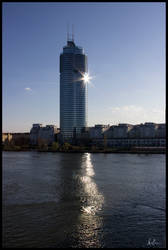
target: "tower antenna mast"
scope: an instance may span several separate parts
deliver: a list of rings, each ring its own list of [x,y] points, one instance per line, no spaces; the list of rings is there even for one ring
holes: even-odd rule
[[[74,25],[72,23],[72,40],[74,43]]]
[[[67,41],[69,41],[69,23],[67,23]]]

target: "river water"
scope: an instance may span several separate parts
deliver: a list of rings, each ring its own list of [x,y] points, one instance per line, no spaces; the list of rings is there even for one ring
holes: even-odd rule
[[[28,248],[64,248],[68,247],[75,248],[153,248],[161,248],[166,247],[165,226],[165,155],[159,154],[112,154],[68,153],[51,153],[29,152],[3,152],[2,157],[3,163],[2,175],[3,193],[3,247],[7,248],[11,247]]]

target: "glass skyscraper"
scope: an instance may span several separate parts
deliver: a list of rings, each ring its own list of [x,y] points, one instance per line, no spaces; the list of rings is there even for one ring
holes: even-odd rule
[[[61,53],[60,58],[60,131],[62,136],[64,140],[72,138],[79,135],[81,133],[81,129],[87,126],[87,82],[86,78],[88,69],[87,62],[87,57],[84,53],[83,48],[76,46],[73,40],[68,39],[67,44],[63,49],[63,53]]]

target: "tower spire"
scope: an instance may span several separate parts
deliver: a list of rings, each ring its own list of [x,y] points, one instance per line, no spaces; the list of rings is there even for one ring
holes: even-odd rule
[[[72,40],[74,43],[74,25],[72,23]]]
[[[69,41],[69,23],[67,23],[67,41]]]

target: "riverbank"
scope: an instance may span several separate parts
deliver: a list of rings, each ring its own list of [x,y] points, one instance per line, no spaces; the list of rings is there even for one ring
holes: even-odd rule
[[[7,147],[9,148],[3,148],[2,151],[10,151],[19,152],[23,151],[24,152],[28,151],[45,152],[50,152],[55,153],[59,152],[66,153],[121,153],[140,154],[165,154],[166,152],[166,148],[164,147],[144,147],[128,148],[122,149],[124,148],[115,148],[99,149],[95,149],[89,148],[85,149],[81,148],[75,149],[59,149],[55,150],[50,148],[45,149],[35,148],[29,148],[17,147],[11,148]]]
[[[72,153],[125,153],[138,154],[136,153],[143,154],[150,154],[148,153],[153,154],[165,154],[166,152],[166,150],[162,148],[148,149],[141,149],[143,148],[139,149],[139,148],[137,149],[133,148],[131,149],[101,149],[103,150],[99,149],[93,150],[92,149],[86,150],[61,150],[57,151],[49,150],[36,150],[39,152],[55,152]]]

